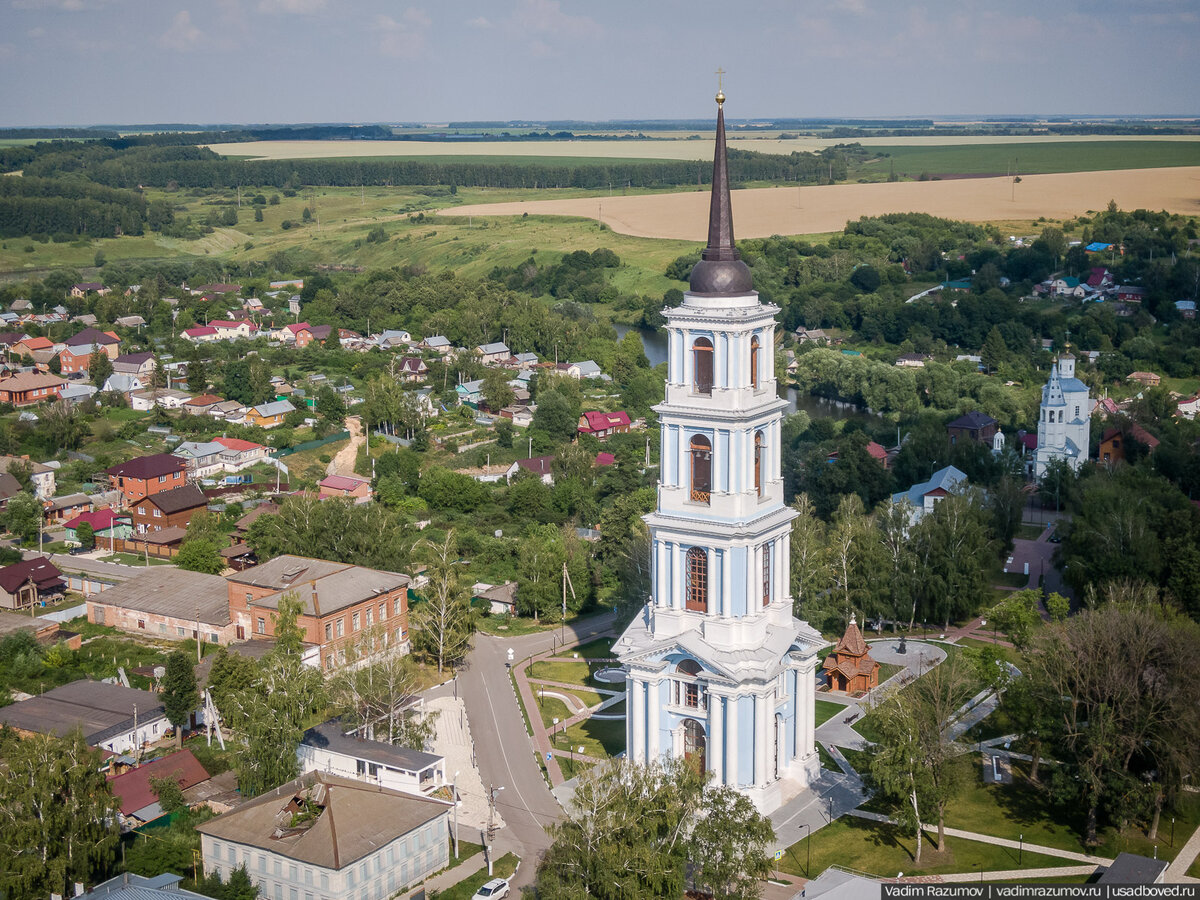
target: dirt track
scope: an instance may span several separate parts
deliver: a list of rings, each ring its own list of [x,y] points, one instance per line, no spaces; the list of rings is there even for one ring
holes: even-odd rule
[[[1104,208],[1111,198],[1123,209],[1146,208],[1200,216],[1200,166],[1022,176],[1015,188],[1007,177],[936,181],[755,189],[732,192],[736,234],[740,237],[764,237],[776,234],[810,234],[840,231],[849,219],[895,212],[923,212],[954,219],[979,222],[1032,220],[1041,217],[1061,219]],[[444,211],[455,216],[561,215],[600,219],[615,231],[634,236],[700,241],[705,238],[709,195],[707,190],[675,194],[514,202],[465,206]]]

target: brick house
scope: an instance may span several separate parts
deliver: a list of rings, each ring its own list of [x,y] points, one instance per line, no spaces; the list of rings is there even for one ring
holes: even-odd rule
[[[114,332],[105,332],[93,327],[89,327],[68,338],[63,342],[68,349],[93,348],[100,347],[111,360],[116,360],[120,354],[121,338]],[[87,351],[90,355],[91,349]]]
[[[236,438],[218,437],[213,440],[223,448],[219,456],[225,472],[237,472],[254,465],[268,457],[268,448],[255,442]]]
[[[129,507],[148,495],[181,487],[186,483],[187,462],[170,454],[163,453],[134,458],[105,470],[109,476],[111,486],[121,492],[123,505]]]
[[[0,380],[0,403],[9,403],[17,407],[28,406],[57,399],[58,391],[68,384],[65,380],[54,375],[25,372]]]
[[[345,660],[354,643],[368,638],[375,652],[390,650],[405,653],[409,650],[407,593],[409,576],[324,560],[284,555],[228,577],[228,604],[239,638],[267,639],[274,636],[274,618],[284,595],[295,594],[303,606],[298,621],[305,642],[315,647],[310,661],[326,670]]]
[[[163,530],[169,527],[186,528],[193,515],[207,506],[207,501],[201,489],[194,484],[186,484],[176,488],[151,494],[143,498],[131,507],[133,512],[132,519],[135,531],[139,534]]]
[[[952,446],[962,441],[974,441],[984,444],[990,448],[998,426],[997,420],[979,411],[972,411],[954,420],[947,425],[947,429]]]
[[[115,627],[132,634],[146,634],[171,640],[182,640],[199,637],[204,642],[224,645],[233,642],[236,632],[230,613],[225,580],[219,576],[192,572],[167,566],[152,566],[142,570],[128,580],[87,598],[88,622]]]

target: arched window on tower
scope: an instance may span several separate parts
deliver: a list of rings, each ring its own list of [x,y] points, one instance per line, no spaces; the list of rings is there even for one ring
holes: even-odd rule
[[[696,435],[691,439],[689,447],[691,462],[691,480],[690,499],[696,502],[709,503],[711,495],[712,454],[710,441],[702,435]]]
[[[763,544],[762,565],[762,604],[764,607],[769,606],[771,599],[771,544]]]
[[[762,431],[756,431],[754,439],[754,482],[756,493],[760,498],[763,494],[763,480],[762,473],[764,449],[763,446],[764,439]]]
[[[700,394],[711,395],[714,381],[714,355],[712,342],[706,338],[698,338],[693,344],[694,381],[695,392]]]
[[[685,609],[693,611],[708,613],[708,577],[707,554],[703,548],[697,547],[691,547],[686,554],[686,594]]]
[[[750,380],[752,388],[756,390],[759,388],[760,343],[758,336],[756,335],[752,337],[750,347]]]

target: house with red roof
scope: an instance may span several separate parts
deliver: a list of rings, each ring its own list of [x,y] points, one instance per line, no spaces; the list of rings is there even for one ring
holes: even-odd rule
[[[600,451],[597,455],[593,465],[597,468],[614,465],[616,461],[614,454],[604,451]]]
[[[194,343],[209,342],[218,340],[219,336],[216,328],[211,326],[194,326],[194,327],[186,329],[181,333],[181,337]]]
[[[332,327],[328,325],[313,326],[306,322],[299,322],[286,325],[273,335],[284,342],[294,344],[298,349],[302,349],[314,341],[326,341],[332,333]]]
[[[65,380],[54,375],[28,372],[23,372],[0,380],[0,403],[9,403],[16,407],[27,406],[57,399],[59,390],[68,384]]]
[[[112,509],[103,509],[81,513],[64,523],[66,543],[80,544],[77,534],[79,526],[85,523],[90,524],[98,544],[103,540],[130,538],[134,531],[131,517]]]
[[[428,367],[424,360],[419,357],[414,357],[411,356],[402,358],[397,375],[401,381],[408,382],[421,382],[426,378],[428,371]]]
[[[136,828],[158,819],[166,815],[151,784],[151,780],[171,779],[177,781],[181,789],[188,789],[209,779],[209,774],[190,750],[183,750],[144,764],[107,779],[113,795],[118,801],[122,825],[127,829]],[[193,727],[197,717],[193,714]]]
[[[319,499],[326,499],[330,497],[346,497],[363,500],[370,498],[370,479],[363,478],[352,475],[335,475],[328,476],[319,482]]]
[[[517,460],[509,467],[506,473],[506,481],[510,482],[522,471],[529,472],[540,478],[546,484],[552,486],[554,482],[552,468],[554,457],[548,455]]]
[[[215,328],[218,339],[230,340],[241,339],[247,339],[255,337],[260,327],[251,320],[218,320],[210,322],[209,327]]]
[[[578,433],[583,434],[590,434],[603,441],[613,434],[626,433],[630,430],[631,422],[628,414],[624,411],[610,412],[588,411],[581,414],[578,425]]]
[[[1113,279],[1112,275],[1106,267],[1092,267],[1086,282],[1087,286],[1097,290],[1108,287],[1113,284]]]
[[[1161,441],[1137,423],[1129,423],[1128,425],[1109,428],[1102,433],[1098,447],[1098,460],[1105,465],[1112,466],[1125,460],[1131,443],[1143,446],[1147,455],[1152,454]]]
[[[24,356],[32,358],[36,351],[45,351],[54,349],[54,342],[45,336],[24,337],[11,345],[10,356]]]
[[[237,472],[250,467],[267,458],[269,452],[267,447],[252,441],[240,439],[223,437],[213,438],[214,443],[220,444],[225,449],[219,453],[219,458],[223,465],[226,472]]]

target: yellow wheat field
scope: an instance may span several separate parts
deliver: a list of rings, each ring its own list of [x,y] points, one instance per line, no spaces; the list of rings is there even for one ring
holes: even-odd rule
[[[1113,199],[1121,209],[1145,208],[1200,216],[1200,167],[1178,167],[1023,176],[1016,185],[1007,176],[936,181],[752,189],[732,192],[735,232],[740,237],[828,233],[841,230],[849,219],[901,212],[921,212],[953,219],[977,222],[1034,220],[1040,217],[1063,219],[1102,209]],[[684,193],[480,204],[444,210],[447,214],[480,216],[557,215],[598,219],[617,232],[634,236],[700,241],[706,236],[709,193],[705,190]]]

